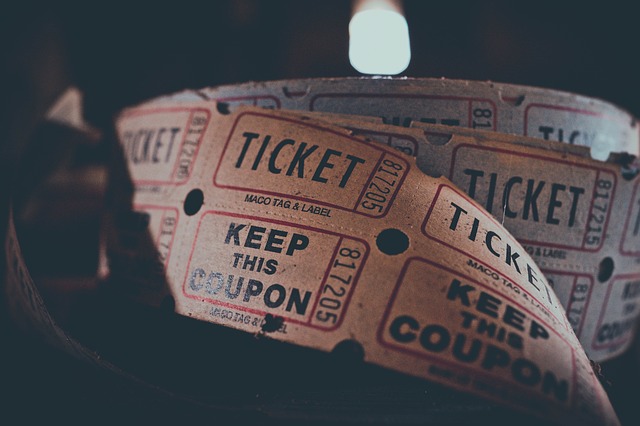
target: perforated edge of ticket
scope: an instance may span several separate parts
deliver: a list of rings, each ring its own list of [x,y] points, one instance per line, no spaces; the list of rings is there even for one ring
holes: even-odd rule
[[[154,100],[162,104],[166,99],[176,103],[210,99],[230,105],[251,105],[274,109],[287,109],[350,114],[379,117],[387,124],[406,126],[411,122],[419,122],[494,131],[589,147],[594,158],[604,160],[610,152],[625,152],[637,156],[640,152],[640,130],[634,117],[626,111],[605,101],[562,91],[492,82],[426,78],[334,78],[330,79],[306,79],[248,83],[185,91],[166,98]]]

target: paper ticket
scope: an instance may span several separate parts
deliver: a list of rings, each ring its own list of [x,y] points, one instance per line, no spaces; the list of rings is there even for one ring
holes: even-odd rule
[[[114,213],[115,232],[110,241],[111,270],[122,279],[122,292],[153,305],[173,297],[176,313],[327,352],[348,340],[361,347],[366,361],[481,396],[551,421],[614,424],[618,422],[606,395],[593,372],[562,305],[542,272],[524,247],[481,205],[445,177],[433,178],[420,171],[416,159],[393,148],[352,135],[353,131],[307,117],[250,107],[223,114],[211,101],[151,103],[124,111],[117,121],[117,131],[133,185],[132,200]],[[148,258],[166,274],[138,275],[126,282],[127,274],[144,256],[132,242],[134,235],[157,248]],[[580,212],[574,221],[582,225],[585,213]],[[621,295],[611,291],[612,300]]]

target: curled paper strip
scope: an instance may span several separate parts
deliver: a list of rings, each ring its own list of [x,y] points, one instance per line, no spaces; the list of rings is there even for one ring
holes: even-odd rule
[[[484,208],[445,177],[434,178],[421,173],[415,159],[385,145],[370,143],[347,129],[305,116],[244,106],[225,115],[210,101],[189,102],[185,99],[157,101],[124,111],[117,121],[117,131],[133,185],[132,200],[115,212],[113,221],[119,231],[111,236],[112,273],[131,296],[157,306],[169,297],[174,300],[176,313],[328,352],[345,340],[360,346],[367,361],[487,398],[554,421],[617,424],[616,416],[566,316],[562,304],[526,249]],[[138,228],[150,233],[166,275],[130,275],[143,257],[129,246]],[[579,212],[574,221],[583,225],[586,213]]]
[[[445,176],[477,201],[514,235],[541,268],[561,300],[572,326],[590,357],[598,361],[607,360],[625,351],[631,343],[639,311],[636,306],[639,274],[637,263],[638,229],[637,188],[639,180],[635,172],[624,167],[626,156],[615,156],[607,163],[591,159],[584,148],[523,137],[417,123],[411,123],[417,128],[402,128],[363,121],[344,116],[332,116],[332,122],[369,138],[417,155],[419,167],[427,174]]]

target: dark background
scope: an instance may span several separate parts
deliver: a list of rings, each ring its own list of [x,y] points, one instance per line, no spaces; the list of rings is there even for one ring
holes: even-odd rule
[[[116,110],[151,97],[183,89],[256,80],[315,77],[357,76],[348,61],[348,26],[351,2],[330,0],[304,1],[212,0],[203,5],[184,1],[143,6],[133,2],[85,2],[78,6],[63,2],[21,2],[0,12],[0,178],[2,224],[6,218],[8,194],[30,167],[18,161],[42,114],[67,85],[74,84],[85,92],[86,118],[97,127],[107,129]],[[403,75],[414,77],[443,77],[493,81],[549,87],[604,98],[640,116],[640,62],[638,56],[638,26],[636,9],[606,2],[419,1],[405,1],[412,51],[412,63]],[[0,347],[4,358],[0,383],[4,395],[0,407],[31,420],[54,419],[88,420],[120,419],[125,411],[143,417],[152,406],[158,421],[184,414],[176,407],[118,396],[123,388],[109,383],[111,379],[17,335],[4,321]],[[604,366],[607,387],[622,419],[631,425],[638,418],[632,395],[637,395],[638,355],[632,352]]]
[[[63,2],[27,3],[1,15],[0,40],[7,45],[2,50],[2,136],[8,131],[28,132],[28,128],[19,129],[14,117],[35,116],[66,84],[73,83],[86,93],[88,119],[99,124],[108,123],[114,110],[145,99],[178,90],[254,80],[359,75],[348,63],[348,25],[351,5],[349,1],[324,0],[218,1],[200,5],[187,1],[167,5],[141,6],[135,2],[88,4],[71,6]],[[412,60],[404,75],[415,77],[441,77],[483,80],[540,86],[570,91],[611,101],[639,115],[640,103],[637,98],[639,74],[637,20],[635,10],[601,2],[419,1],[405,1],[405,9],[411,36]]]

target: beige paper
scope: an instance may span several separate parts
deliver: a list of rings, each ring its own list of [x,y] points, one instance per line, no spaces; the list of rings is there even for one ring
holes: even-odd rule
[[[566,309],[568,318],[590,357],[598,361],[610,359],[624,352],[631,343],[639,313],[636,304],[638,296],[638,255],[632,248],[637,246],[637,194],[638,178],[626,172],[616,156],[606,163],[591,159],[584,148],[521,137],[515,137],[496,133],[415,123],[409,129],[360,121],[357,117],[333,116],[332,122],[373,140],[387,144],[400,151],[410,151],[418,156],[418,165],[426,174],[447,176],[461,189],[472,196],[513,234],[542,269]]]
[[[473,393],[549,420],[599,424],[618,423],[609,401],[594,375],[561,304],[532,258],[498,221],[445,178],[432,179],[419,171],[414,159],[390,148],[352,136],[350,131],[318,121],[252,108],[242,108],[229,115],[220,114],[212,102],[154,103],[125,111],[116,124],[135,187],[133,206],[147,220],[162,263],[166,263],[166,284],[142,277],[128,288],[132,296],[154,304],[171,294],[177,313],[328,352],[345,339],[354,341],[363,347],[366,361]],[[132,255],[121,250],[118,232],[112,238],[113,257]],[[182,164],[184,173],[176,178]]]

